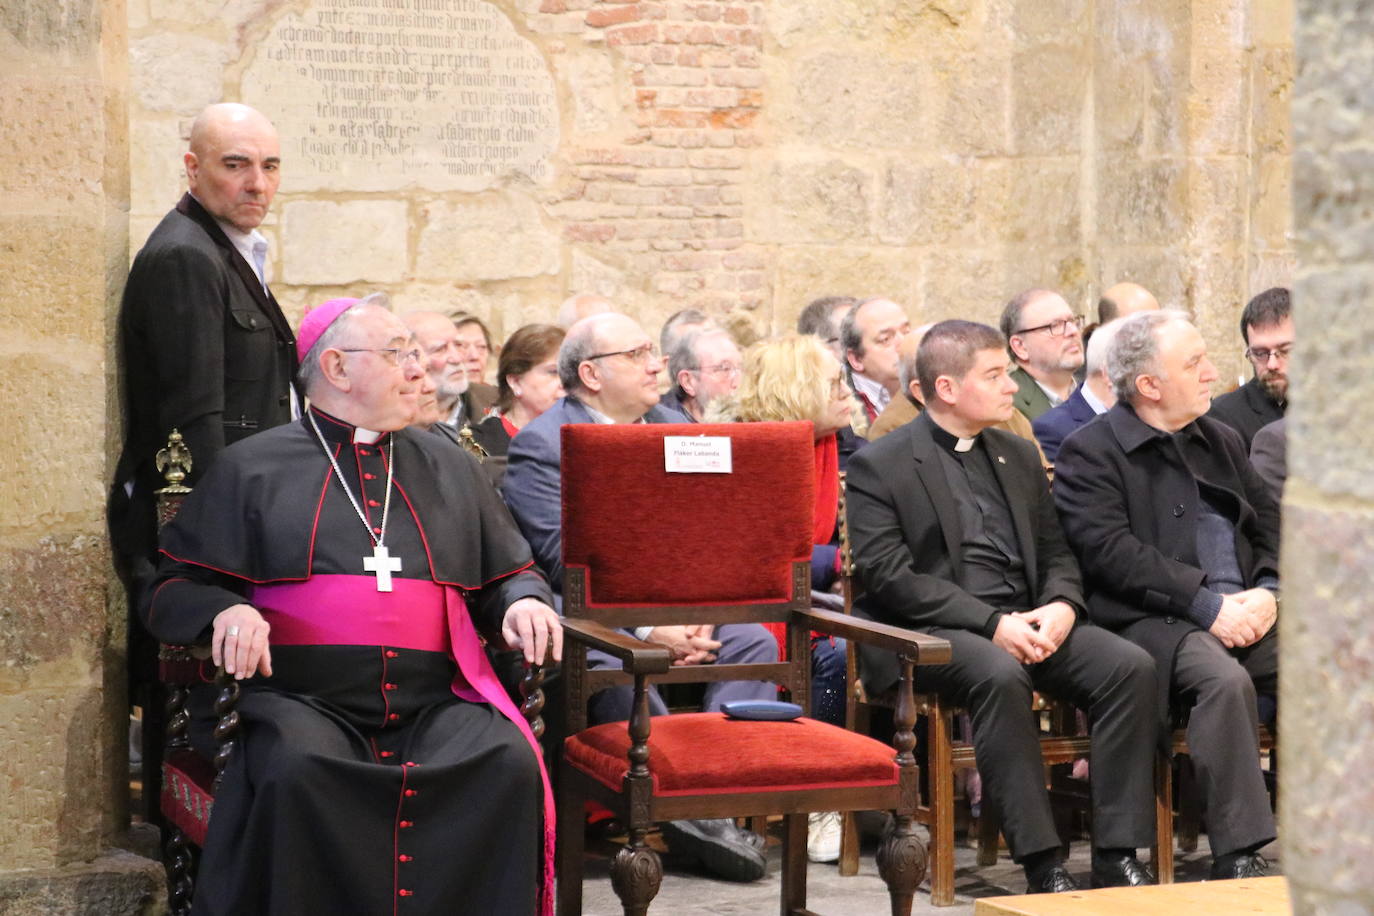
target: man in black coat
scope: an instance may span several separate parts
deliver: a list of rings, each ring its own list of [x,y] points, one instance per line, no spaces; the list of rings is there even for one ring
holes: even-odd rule
[[[1031,692],[1038,689],[1069,699],[1087,711],[1092,721],[1093,885],[1103,886],[1153,883],[1135,851],[1153,842],[1153,766],[1155,671],[1148,654],[1119,637],[1079,620],[1084,604],[1078,566],[1062,535],[1035,444],[990,426],[1010,417],[1017,386],[1010,376],[1004,338],[993,328],[965,321],[945,321],[930,329],[917,352],[917,370],[927,409],[914,420],[854,454],[848,469],[848,516],[859,578],[865,592],[858,609],[871,619],[928,632],[953,644],[951,663],[918,669],[917,685],[969,709],[976,759],[988,796],[1001,815],[1011,855],[1026,870],[1031,892],[1068,891],[1079,886],[1061,865],[1057,835],[1045,787]],[[864,655],[864,682],[879,693],[895,681],[895,661],[888,652]]]
[[[276,131],[262,114],[244,105],[220,104],[208,107],[194,121],[184,162],[190,190],[157,226],[133,262],[122,302],[118,330],[124,398],[124,445],[110,490],[107,511],[115,566],[128,591],[130,609],[138,605],[140,584],[152,576],[157,546],[154,491],[164,485],[154,461],[174,428],[180,431],[191,453],[189,484],[194,485],[225,447],[255,432],[289,422],[293,409],[292,379],[297,363],[293,331],[265,284],[266,241],[255,229],[263,221],[279,183],[280,154]],[[131,614],[128,653],[130,685],[137,691],[156,679],[156,644]],[[134,701],[145,708],[144,759],[155,769],[160,699],[145,696]]]
[[[1243,311],[1240,325],[1246,344],[1245,354],[1254,368],[1254,377],[1241,387],[1217,398],[1212,404],[1209,415],[1228,424],[1240,433],[1248,450],[1259,429],[1284,416],[1287,404],[1288,368],[1294,337],[1290,295],[1288,289],[1275,287],[1264,291],[1250,300]]]
[[[1250,464],[1239,433],[1205,415],[1217,372],[1208,359],[1204,339],[1183,313],[1170,311],[1131,316],[1121,327],[1107,357],[1118,405],[1068,437],[1060,451],[1054,490],[1065,532],[1083,567],[1091,619],[1146,648],[1155,659],[1162,686],[1158,714],[1168,716],[1170,698],[1191,704],[1187,741],[1206,799],[1214,878],[1263,876],[1266,866],[1257,851],[1276,836],[1259,763],[1257,693],[1274,694],[1277,678],[1278,506]]]

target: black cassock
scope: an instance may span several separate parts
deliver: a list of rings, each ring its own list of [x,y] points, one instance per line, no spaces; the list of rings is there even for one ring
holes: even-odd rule
[[[195,894],[195,914],[523,914],[545,909],[548,889],[546,785],[529,739],[510,719],[510,700],[482,701],[501,691],[473,634],[472,623],[495,632],[508,605],[525,596],[552,602],[546,582],[532,569],[530,550],[475,460],[439,437],[404,430],[370,444],[353,441],[355,428],[314,410],[318,424],[373,532],[381,528],[392,448],[396,468],[384,544],[402,564],[391,593],[381,593],[362,559],[373,555],[373,543],[328,462],[309,420],[264,432],[226,449],[162,534],[163,560],[142,612],[150,631],[167,643],[203,642],[217,613],[237,603],[252,603],[271,622],[273,677],[247,679],[239,706],[244,738],[217,794]],[[197,744],[208,735],[209,696],[196,696]]]

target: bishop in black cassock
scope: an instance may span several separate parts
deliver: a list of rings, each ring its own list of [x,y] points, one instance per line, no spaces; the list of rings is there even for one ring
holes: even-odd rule
[[[344,300],[309,313],[299,336],[317,372],[306,374],[314,404],[300,422],[262,433],[227,449],[162,534],[163,562],[143,608],[149,629],[166,642],[191,643],[210,637],[216,660],[244,681],[242,749],[233,758],[216,799],[192,910],[199,914],[402,913],[550,913],[552,810],[535,742],[486,661],[474,625],[503,634],[533,659],[559,640],[547,583],[531,566],[531,551],[474,459],[433,436],[407,430],[420,374],[399,319],[373,303]]]

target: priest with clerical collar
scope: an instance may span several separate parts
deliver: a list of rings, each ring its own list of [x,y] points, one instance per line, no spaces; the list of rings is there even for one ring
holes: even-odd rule
[[[561,631],[546,581],[533,567],[530,551],[474,459],[435,436],[405,429],[415,418],[424,366],[411,334],[380,297],[333,300],[307,313],[297,337],[309,408],[300,421],[255,436],[227,449],[163,532],[160,573],[142,610],[149,629],[165,642],[210,642],[214,660],[242,682],[242,746],[228,767],[211,819],[192,912],[199,914],[337,912],[551,913],[553,803],[534,737],[490,668],[476,630],[499,634],[532,661],[561,653]],[[208,697],[192,699],[194,712],[208,713]],[[490,848],[493,835],[503,837],[499,854]]]
[[[847,470],[847,508],[856,567],[864,592],[857,612],[882,622],[917,629],[950,641],[953,659],[945,665],[919,667],[916,687],[970,711],[975,755],[987,797],[999,813],[1012,858],[1024,867],[1031,893],[1072,891],[1079,885],[1064,867],[1045,784],[1031,693],[1036,689],[1071,700],[1087,712],[1092,723],[1093,886],[1153,884],[1136,851],[1153,843],[1154,667],[1148,654],[1120,637],[1078,619],[1085,606],[1079,568],[1065,541],[1034,444],[993,426],[1010,417],[1017,386],[1010,373],[1004,338],[993,328],[965,321],[944,321],[930,328],[917,350],[916,365],[926,410],[913,420],[854,454]],[[896,680],[897,664],[892,652],[865,653],[863,672],[871,696],[888,690]]]

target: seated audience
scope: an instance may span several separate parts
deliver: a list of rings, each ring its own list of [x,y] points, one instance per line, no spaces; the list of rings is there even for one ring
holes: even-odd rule
[[[455,340],[466,361],[465,365],[470,381],[474,383],[486,384],[489,359],[494,354],[492,337],[485,323],[475,315],[461,310],[451,314],[457,333]]]
[[[405,429],[414,419],[424,360],[405,325],[384,306],[385,297],[333,300],[306,314],[297,336],[301,384],[311,403],[303,419],[244,440],[226,449],[162,533],[163,560],[141,612],[150,630],[167,643],[209,643],[213,660],[241,682],[241,736],[216,797],[197,881],[196,914],[381,913],[385,912],[551,914],[553,810],[534,737],[488,666],[475,626],[499,632],[530,661],[561,653],[561,629],[547,584],[533,568],[529,549],[474,460],[428,434]],[[205,738],[214,722],[209,683],[191,700],[198,724],[191,734]]]
[[[856,610],[870,618],[948,639],[953,649],[950,663],[916,668],[916,686],[968,709],[984,794],[998,810],[1013,859],[1024,867],[1031,893],[1071,891],[1079,885],[1064,868],[1045,781],[1031,692],[1036,689],[1071,701],[1088,712],[1092,724],[1093,886],[1138,885],[1154,882],[1135,852],[1153,842],[1155,729],[1151,714],[1157,688],[1150,655],[1120,637],[1078,619],[1085,607],[1079,570],[1062,533],[1034,445],[992,426],[1010,417],[1017,386],[1009,376],[1005,339],[990,327],[965,321],[944,321],[929,330],[917,351],[918,376],[927,409],[913,421],[855,453],[847,474],[849,522],[859,582],[865,590]],[[893,686],[899,673],[892,653],[862,651],[864,680],[874,696]]]
[[[564,338],[564,331],[555,325],[533,324],[517,329],[501,348],[498,364],[498,397],[494,411],[473,430],[475,440],[489,456],[506,456],[512,436],[565,395],[559,376],[557,361],[558,349]]]
[[[1051,408],[1064,402],[1075,388],[1075,372],[1082,366],[1084,359],[1081,335],[1082,317],[1074,314],[1064,298],[1054,291],[1043,289],[1029,289],[1013,297],[1004,308],[999,325],[1016,366],[1011,375],[1018,387],[1015,402],[1016,408],[1032,421]]]
[[[693,422],[700,422],[712,402],[735,391],[740,386],[741,370],[741,354],[729,332],[713,326],[689,332],[677,338],[674,349],[666,352],[671,386],[660,402],[663,406],[678,410]]]
[[[474,381],[469,377],[467,352],[458,342],[458,331],[453,321],[445,315],[431,311],[408,312],[403,318],[425,356],[425,369],[436,381],[438,402],[441,413],[441,422],[456,439],[457,432],[480,421],[496,401],[496,388]]]
[[[529,424],[511,442],[503,494],[539,565],[559,594],[563,583],[560,429],[565,425],[579,423],[686,423],[684,415],[659,406],[657,375],[664,367],[649,336],[630,317],[614,312],[585,318],[570,328],[558,354],[560,378],[567,394]],[[676,664],[743,663],[775,662],[778,648],[768,631],[758,624],[731,624],[715,628],[710,625],[641,627],[633,635],[670,648]],[[762,837],[739,829],[728,819],[664,823],[663,833],[674,852],[697,857],[718,876],[733,880],[757,880],[767,872]],[[702,709],[714,711],[730,700],[774,699],[776,686],[762,681],[727,681],[708,684]],[[595,724],[629,719],[633,690],[627,686],[602,690],[589,701],[589,719]],[[592,667],[619,667],[619,661],[595,649],[587,653]],[[667,709],[656,691],[650,690],[651,713],[666,714]],[[669,552],[673,545],[659,545]]]
[[[837,358],[843,366],[845,359],[840,337],[840,325],[845,315],[857,304],[858,300],[848,296],[826,296],[815,299],[804,308],[798,318],[797,333],[819,336]]]
[[[1090,591],[1089,613],[1093,621],[1147,649],[1161,677],[1154,715],[1159,727],[1168,727],[1171,698],[1189,705],[1187,740],[1206,804],[1213,878],[1263,877],[1267,866],[1257,851],[1275,838],[1275,827],[1260,767],[1257,692],[1274,693],[1277,675],[1278,506],[1249,462],[1243,442],[1235,430],[1205,415],[1216,375],[1201,334],[1180,311],[1139,313],[1123,321],[1107,354],[1107,367],[1119,400],[1112,409],[1065,440],[1059,454],[1054,494],[1068,539],[1079,559]]]
[[[844,380],[840,364],[816,336],[794,335],[757,343],[746,351],[739,391],[716,402],[707,416],[708,422],[811,421],[816,443],[816,509],[813,535],[812,590],[830,591],[839,583],[838,518],[839,474],[838,432],[848,427],[857,406]],[[846,712],[846,642],[813,632],[811,718],[843,726]],[[832,862],[839,859],[841,832],[838,811],[810,814],[807,850],[811,861]],[[778,642],[779,657],[785,657],[785,625],[765,624]]]
[[[849,383],[864,409],[867,423],[871,423],[882,412],[898,389],[898,355],[901,342],[911,331],[911,323],[902,307],[888,299],[876,297],[861,301],[845,314],[840,324],[841,345],[849,372]]]
[[[1097,416],[1106,412],[1116,401],[1115,393],[1106,371],[1106,353],[1120,323],[1113,321],[1099,327],[1087,343],[1085,361],[1086,373],[1083,382],[1064,403],[1053,408],[1036,418],[1032,424],[1033,432],[1047,460],[1053,464],[1062,441],[1071,433]]]
[[[1141,285],[1126,280],[1115,284],[1103,292],[1098,303],[1098,326],[1103,326],[1119,318],[1126,317],[1141,311],[1157,311],[1161,308],[1155,296]]]
[[[1246,345],[1245,355],[1255,369],[1253,378],[1239,388],[1215,399],[1209,415],[1238,430],[1248,450],[1256,432],[1262,427],[1284,416],[1287,400],[1289,360],[1295,337],[1289,290],[1282,288],[1270,288],[1252,298],[1243,309],[1240,325]]]

